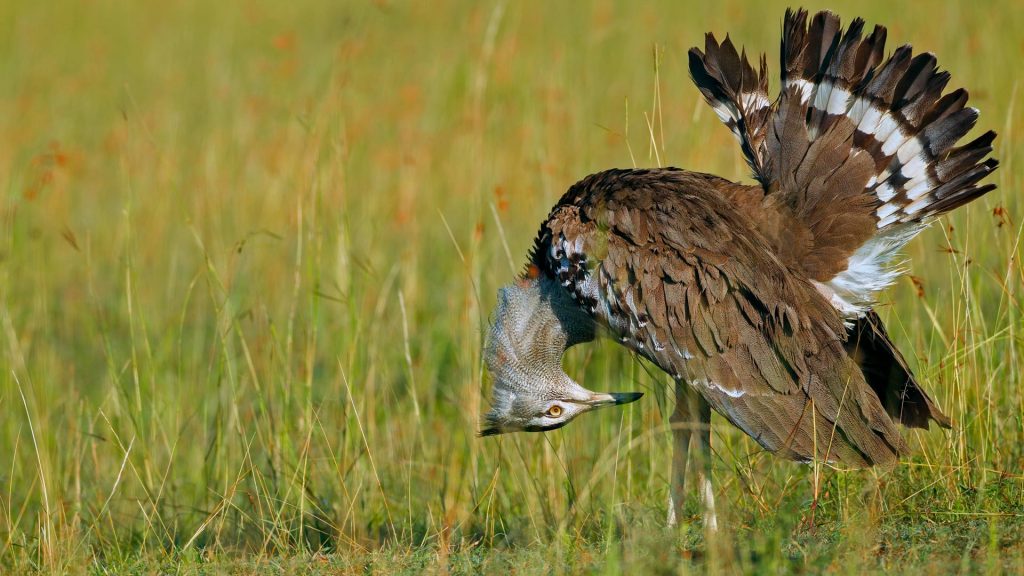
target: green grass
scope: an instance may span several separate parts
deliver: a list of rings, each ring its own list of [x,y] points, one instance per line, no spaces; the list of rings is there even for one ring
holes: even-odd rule
[[[0,4],[0,418],[0,572],[510,573],[777,572],[993,573],[1024,571],[1024,302],[1020,63],[1024,60],[1024,13],[1014,2],[901,4],[842,0],[828,4],[848,20],[856,14],[889,26],[889,42],[934,51],[983,112],[979,129],[997,129],[998,190],[923,234],[908,247],[912,275],[883,295],[882,316],[924,383],[957,425],[953,431],[907,432],[915,453],[892,471],[837,472],[777,461],[725,423],[715,421],[714,472],[722,532],[706,538],[690,501],[691,524],[675,533],[663,527],[669,465],[667,378],[608,342],[573,350],[566,368],[590,388],[647,391],[644,401],[588,416],[552,434],[477,439],[473,435],[489,389],[479,352],[496,290],[518,270],[539,223],[563,190],[582,176],[604,168],[662,164],[746,178],[738,147],[688,82],[684,51],[711,29],[776,58],[783,4],[730,1],[634,6],[628,3],[216,2],[98,2],[15,2]],[[820,498],[810,527],[810,501]]]

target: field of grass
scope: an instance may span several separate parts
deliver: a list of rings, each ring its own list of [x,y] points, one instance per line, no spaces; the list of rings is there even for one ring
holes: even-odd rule
[[[880,311],[916,372],[957,426],[949,431],[907,432],[915,453],[893,470],[843,472],[777,461],[725,422],[716,421],[712,441],[721,533],[704,534],[693,501],[683,529],[664,528],[669,462],[667,377],[608,342],[572,350],[566,369],[590,389],[647,391],[639,403],[590,415],[557,432],[475,439],[490,383],[479,354],[496,290],[519,270],[539,223],[565,188],[586,174],[610,167],[672,165],[747,179],[738,148],[687,78],[685,50],[712,29],[776,60],[783,2],[459,2],[319,1],[37,2],[17,0],[0,4],[0,503],[0,572],[135,573],[696,573],[774,572],[995,573],[1024,571],[1024,318],[1021,64],[1024,60],[1024,12],[1015,1],[916,3],[844,0],[810,5],[888,25],[891,48],[905,41],[935,53],[983,112],[978,129],[997,129],[998,190],[932,228],[908,246],[911,274],[884,295]]]

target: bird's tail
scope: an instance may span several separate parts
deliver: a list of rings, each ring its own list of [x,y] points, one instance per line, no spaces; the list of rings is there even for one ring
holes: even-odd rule
[[[694,48],[690,54],[691,74],[709,102],[737,135],[772,208],[786,215],[789,237],[802,240],[792,247],[792,262],[832,293],[833,303],[850,316],[860,316],[873,302],[873,295],[893,281],[899,273],[888,266],[898,250],[935,217],[964,204],[995,188],[995,184],[979,182],[999,165],[988,157],[996,134],[990,131],[961,146],[956,145],[977,123],[978,110],[966,106],[968,95],[962,88],[943,94],[951,75],[938,69],[935,56],[929,53],[913,55],[910,46],[901,46],[884,60],[886,29],[877,25],[865,37],[863,20],[857,18],[843,31],[838,16],[822,11],[808,19],[808,12],[786,10],[781,48],[782,90],[777,101],[766,107],[766,81],[727,40],[718,46],[710,35],[704,53]]]
[[[765,175],[765,148],[767,131],[773,111],[772,103],[768,93],[767,61],[764,55],[760,55],[760,65],[756,72],[748,60],[745,51],[738,53],[728,35],[720,45],[712,33],[706,33],[704,50],[694,47],[689,50],[689,65],[691,77],[721,121],[729,128],[739,142],[745,158],[757,179],[766,185],[769,181],[762,179]]]
[[[810,276],[831,288],[833,302],[850,316],[859,316],[873,304],[875,294],[894,281],[900,272],[890,266],[898,250],[935,217],[964,204],[995,188],[994,184],[978,183],[998,166],[996,159],[986,159],[996,134],[990,131],[959,147],[955,144],[975,126],[979,111],[966,106],[968,94],[962,87],[942,95],[951,75],[938,69],[935,56],[929,53],[914,55],[908,45],[901,46],[883,62],[886,29],[877,25],[867,37],[862,36],[864,21],[856,18],[844,33],[836,16],[828,12],[817,13],[808,24],[806,11],[787,11],[782,42],[783,89],[766,146],[773,184],[780,190],[783,203],[794,207],[794,215],[810,231],[813,242],[804,259]]]
[[[896,225],[922,221],[955,208],[995,188],[995,184],[977,184],[997,167],[996,159],[983,160],[991,151],[995,133],[990,131],[960,147],[953,146],[974,127],[980,112],[967,106],[968,94],[963,87],[942,95],[951,75],[938,69],[935,56],[929,52],[914,56],[909,45],[900,46],[885,62],[881,62],[887,29],[877,25],[867,37],[862,37],[864,21],[856,18],[844,33],[837,16],[826,11],[815,14],[808,28],[806,11],[787,11],[782,42],[783,94],[774,125],[784,134],[788,123],[804,124],[811,145],[818,140],[851,140],[851,154],[869,156],[871,163],[864,193],[872,196],[876,228],[880,230]],[[771,149],[781,168],[792,152],[805,147],[776,138]],[[829,168],[823,162],[812,162],[821,168]]]

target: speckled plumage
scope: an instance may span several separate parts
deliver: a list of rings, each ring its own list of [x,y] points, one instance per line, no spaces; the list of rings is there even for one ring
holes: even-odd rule
[[[951,424],[915,379],[872,308],[877,294],[901,273],[890,264],[900,248],[937,217],[995,188],[979,182],[999,165],[988,157],[995,134],[990,131],[963,146],[955,147],[979,117],[962,88],[942,95],[950,75],[938,70],[932,54],[913,55],[908,45],[883,58],[886,30],[877,26],[863,37],[864,21],[855,18],[845,33],[835,15],[822,11],[811,18],[802,10],[786,13],[782,43],[782,90],[776,101],[769,100],[766,58],[756,71],[728,38],[721,44],[709,33],[703,49],[690,50],[690,74],[710,105],[736,136],[758,184],[744,185],[712,175],[671,168],[610,170],[588,176],[570,188],[541,225],[526,272],[513,292],[503,292],[486,362],[495,376],[495,406],[488,415],[488,433],[562,427],[576,412],[528,429],[507,419],[509,390],[535,398],[565,398],[590,393],[566,376],[559,365],[562,351],[603,332],[673,376],[677,382],[677,408],[672,420],[676,437],[672,496],[678,507],[690,433],[699,433],[706,500],[710,500],[709,407],[781,457],[855,467],[892,464],[907,449],[897,424],[926,429],[931,421],[947,427]],[[547,376],[532,378],[495,352],[503,346],[516,346],[520,357],[533,359]],[[524,322],[506,302],[510,293],[542,313]],[[510,332],[510,325],[542,327]]]
[[[585,311],[624,345],[695,388],[713,408],[772,452],[799,460],[819,459],[855,466],[892,462],[904,447],[899,431],[846,348],[847,330],[841,315],[809,279],[787,268],[750,218],[735,209],[728,196],[733,184],[714,176],[673,169],[607,171],[590,177],[571,187],[542,226],[532,261],[542,274],[556,279]],[[572,263],[573,254],[588,255],[582,263]]]

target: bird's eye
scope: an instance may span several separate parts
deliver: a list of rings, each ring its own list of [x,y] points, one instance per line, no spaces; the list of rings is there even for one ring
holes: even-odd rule
[[[552,405],[545,414],[549,417],[556,418],[562,414],[563,410],[561,406],[557,405]]]

